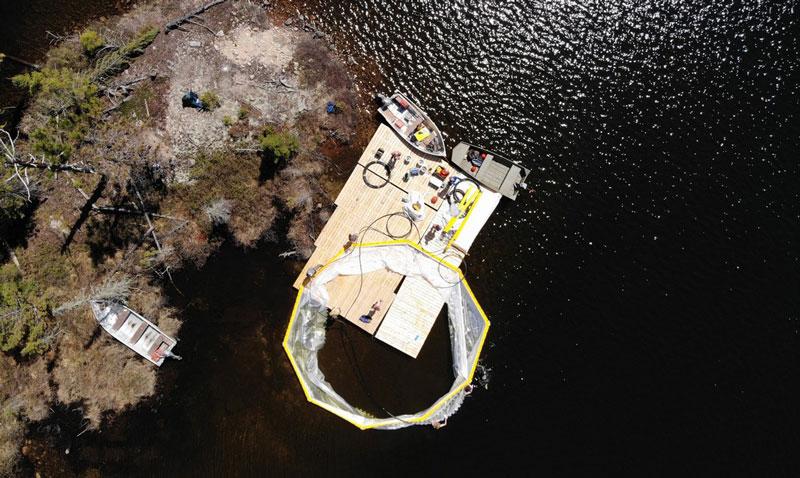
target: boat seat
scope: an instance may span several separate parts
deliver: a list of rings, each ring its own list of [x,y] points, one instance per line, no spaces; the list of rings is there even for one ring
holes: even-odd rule
[[[143,321],[141,323],[129,341],[130,344],[136,344],[147,329],[149,327],[147,323]]]
[[[126,309],[122,309],[122,310],[117,312],[117,317],[115,322],[112,327],[113,331],[118,331],[122,326],[130,315],[130,311]]]
[[[158,349],[163,347],[163,350],[166,350],[168,348],[169,344],[164,336],[160,334],[159,339],[155,340],[153,344],[148,351],[148,354],[151,355],[157,351]]]
[[[423,123],[423,119],[418,117],[413,120],[413,121],[409,122],[408,131],[413,132],[415,132],[420,124]]]

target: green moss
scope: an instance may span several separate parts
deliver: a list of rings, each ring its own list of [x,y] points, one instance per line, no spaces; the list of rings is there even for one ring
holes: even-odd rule
[[[262,150],[268,156],[273,158],[276,164],[282,160],[288,160],[295,155],[299,148],[299,141],[296,135],[289,132],[276,132],[272,127],[266,127],[258,138],[259,143]]]
[[[87,29],[80,35],[79,40],[85,54],[91,57],[101,48],[105,45],[105,41],[101,35],[95,31],[90,29]]]
[[[203,104],[203,108],[207,111],[212,111],[218,108],[221,104],[220,100],[218,96],[215,92],[211,91],[205,91],[200,95],[199,99]]]
[[[146,249],[142,255],[139,261],[139,267],[146,268],[151,267],[157,258],[158,254],[158,250],[154,249]]]

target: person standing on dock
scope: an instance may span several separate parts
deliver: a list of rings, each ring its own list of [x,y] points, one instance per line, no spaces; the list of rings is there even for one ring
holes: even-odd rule
[[[381,309],[382,303],[382,299],[374,303],[367,314],[361,316],[359,319],[360,320],[365,323],[370,323],[375,313]]]

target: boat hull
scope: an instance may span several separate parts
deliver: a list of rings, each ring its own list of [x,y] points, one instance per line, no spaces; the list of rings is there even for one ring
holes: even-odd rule
[[[446,151],[444,139],[439,129],[422,109],[402,94],[396,93],[390,99],[385,99],[378,111],[391,127],[412,149],[421,154],[442,158],[446,158]]]
[[[119,304],[114,304],[101,301],[91,301],[90,304],[96,320],[101,327],[114,338],[153,364],[160,367],[167,356],[172,356],[172,350],[178,341],[163,333],[156,325],[126,306]]]
[[[514,162],[483,148],[466,143],[461,141],[452,151],[451,162],[464,172],[468,176],[474,179],[480,184],[509,198],[515,200],[520,192],[526,188],[525,181],[531,171]]]

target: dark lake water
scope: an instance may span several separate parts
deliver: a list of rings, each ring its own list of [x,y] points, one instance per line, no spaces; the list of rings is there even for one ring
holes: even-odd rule
[[[75,470],[96,466],[110,475],[261,476],[268,474],[429,473],[614,473],[783,474],[795,469],[800,441],[800,263],[799,89],[800,19],[797,2],[617,1],[311,1],[288,4],[316,17],[352,61],[363,92],[410,91],[449,135],[449,146],[462,139],[505,153],[533,169],[531,194],[501,206],[472,249],[466,275],[493,324],[482,360],[491,371],[489,386],[472,395],[443,431],[416,428],[393,432],[361,432],[305,401],[279,345],[292,303],[292,270],[276,260],[273,245],[248,254],[228,246],[200,272],[187,272],[179,279],[192,289],[194,299],[174,299],[202,318],[186,325],[181,351],[187,360],[163,369],[164,394],[147,406],[122,416],[107,430],[76,444]]]

